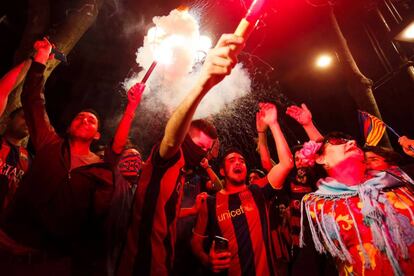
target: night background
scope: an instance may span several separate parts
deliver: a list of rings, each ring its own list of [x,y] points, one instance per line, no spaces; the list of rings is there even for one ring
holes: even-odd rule
[[[347,90],[347,79],[343,72],[343,61],[337,53],[336,43],[337,39],[330,23],[326,7],[315,7],[326,1],[314,0],[310,3],[303,0],[269,0],[265,15],[250,38],[239,60],[245,64],[251,75],[253,89],[249,95],[241,99],[213,118],[219,132],[222,148],[232,145],[244,148],[251,162],[258,160],[253,139],[256,135],[254,116],[258,102],[263,100],[277,103],[279,117],[285,134],[291,146],[307,141],[305,133],[295,121],[284,115],[287,105],[306,103],[312,112],[314,121],[322,133],[338,130],[351,134],[363,144],[363,139],[358,126],[357,105]],[[48,113],[54,126],[59,132],[63,132],[73,114],[81,108],[91,107],[97,110],[104,120],[102,145],[110,140],[126,102],[126,95],[121,85],[125,78],[140,70],[135,61],[136,50],[142,45],[144,36],[152,24],[151,19],[155,16],[167,15],[171,10],[185,4],[198,12],[202,33],[208,33],[215,43],[221,33],[233,33],[251,1],[247,0],[190,1],[154,0],[150,1],[106,0],[101,7],[97,18],[68,55],[68,65],[60,64],[52,73],[47,82],[45,91]],[[414,0],[350,0],[335,2],[334,12],[360,71],[373,82],[373,93],[384,121],[395,129],[399,134],[414,138],[414,74],[410,76],[408,70],[414,59],[414,43],[397,42],[392,38],[414,18]],[[91,2],[95,1],[33,0],[2,1],[0,5],[1,75],[5,74],[13,65],[22,60],[23,54],[15,54],[24,39],[28,16],[33,10],[33,5],[48,7],[49,19],[49,31],[39,31],[37,39],[46,34],[53,35],[78,2]],[[146,157],[153,143],[161,137],[166,120],[163,110],[146,110],[138,107],[134,128],[130,136]],[[335,57],[330,68],[318,69],[314,65],[317,54],[328,53]],[[396,151],[402,153],[395,136],[389,133],[390,140]]]

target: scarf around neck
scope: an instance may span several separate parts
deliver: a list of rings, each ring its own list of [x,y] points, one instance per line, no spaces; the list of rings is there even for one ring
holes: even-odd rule
[[[394,209],[393,204],[389,202],[385,194],[384,190],[395,189],[403,185],[414,187],[414,181],[398,168],[393,168],[392,172],[382,171],[373,171],[368,175],[368,179],[359,185],[349,186],[339,182],[335,179],[329,177],[318,181],[318,190],[305,196],[302,201],[301,208],[301,223],[300,246],[304,246],[303,239],[303,217],[305,212],[308,220],[310,230],[316,249],[321,253],[328,251],[331,255],[349,263],[353,263],[352,257],[341,238],[339,225],[332,216],[332,212],[324,213],[323,209],[316,214],[314,219],[316,224],[312,221],[311,212],[311,204],[315,204],[316,200],[321,200],[322,206],[324,206],[326,201],[334,201],[333,213],[335,213],[335,201],[339,200],[343,200],[354,223],[357,237],[362,253],[363,262],[366,268],[372,268],[369,256],[364,248],[359,227],[356,222],[354,213],[350,207],[348,199],[357,196],[362,204],[361,214],[363,218],[364,224],[370,228],[372,236],[372,243],[378,250],[385,253],[389,260],[393,268],[395,276],[403,274],[398,262],[399,258],[408,259],[408,247],[404,235],[403,228],[398,217],[398,213]],[[414,203],[413,195],[402,189],[400,190]],[[408,207],[411,217],[411,221],[414,222],[414,215]]]

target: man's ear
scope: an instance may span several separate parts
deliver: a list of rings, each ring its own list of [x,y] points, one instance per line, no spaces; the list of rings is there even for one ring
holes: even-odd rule
[[[222,168],[220,168],[219,172],[222,177],[224,177],[225,176],[224,171],[224,169]]]
[[[95,140],[99,140],[101,136],[100,132],[97,131],[93,138]]]

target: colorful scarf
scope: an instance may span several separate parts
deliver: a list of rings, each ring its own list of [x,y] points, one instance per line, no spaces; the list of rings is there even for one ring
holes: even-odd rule
[[[348,199],[352,197],[358,196],[362,204],[361,215],[362,213],[364,223],[370,228],[372,234],[373,244],[377,249],[386,254],[393,268],[395,276],[403,274],[398,262],[398,258],[408,259],[408,247],[404,238],[403,227],[398,219],[398,215],[391,204],[387,199],[383,191],[385,189],[397,188],[403,184],[408,185],[414,185],[414,183],[405,173],[400,170],[395,170],[391,173],[385,172],[375,172],[370,178],[360,185],[348,186],[329,177],[318,181],[318,190],[304,197],[301,206],[301,222],[300,247],[304,246],[303,237],[303,217],[305,211],[316,250],[321,253],[328,251],[331,255],[349,263],[353,263],[352,257],[341,238],[339,225],[331,214],[335,213],[336,200],[343,199],[355,226],[357,225],[354,215],[350,207]],[[364,263],[366,268],[371,268],[372,266],[370,259],[363,245],[361,235],[357,226],[355,227],[356,233],[362,252]],[[333,201],[332,209],[329,215],[324,214],[324,206],[327,201]],[[320,215],[318,217],[315,201],[323,199]],[[412,195],[401,188],[404,194],[414,202]],[[315,224],[312,220],[311,211],[315,212]],[[408,207],[411,216],[411,220],[414,221],[414,215]],[[385,207],[381,208],[380,203]]]

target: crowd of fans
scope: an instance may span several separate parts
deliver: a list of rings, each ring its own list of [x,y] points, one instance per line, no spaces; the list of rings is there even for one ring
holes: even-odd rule
[[[0,113],[4,111],[10,92],[24,80],[20,107],[8,115],[7,126],[0,143],[0,275],[316,275],[414,275],[414,185],[410,169],[399,167],[399,155],[390,149],[375,146],[360,148],[352,137],[339,132],[322,135],[314,125],[311,112],[305,104],[289,107],[285,112],[302,126],[310,140],[301,146],[290,149],[278,121],[278,113],[282,112],[272,103],[260,103],[256,117],[257,149],[261,159],[261,164],[247,164],[242,149],[230,147],[219,156],[219,136],[213,124],[205,119],[193,120],[194,113],[204,96],[231,71],[237,60],[237,54],[244,46],[243,38],[225,34],[207,56],[199,79],[182,103],[178,106],[169,119],[162,139],[153,146],[149,157],[144,163],[137,149],[127,138],[146,85],[137,82],[128,92],[128,103],[109,146],[99,153],[91,151],[91,143],[100,138],[101,120],[93,109],[84,109],[74,115],[64,137],[58,135],[49,121],[45,106],[44,87],[44,74],[53,47],[46,38],[36,42],[34,55],[8,72],[0,81]],[[414,158],[414,141],[404,136],[398,139],[405,153]],[[277,154],[277,163],[272,159],[267,142],[268,133],[273,138]],[[28,135],[34,152],[29,152],[23,145]],[[214,159],[221,165],[213,168],[210,164]]]

